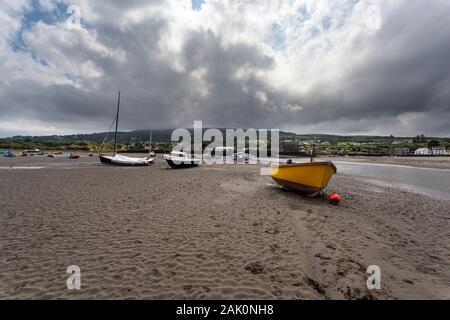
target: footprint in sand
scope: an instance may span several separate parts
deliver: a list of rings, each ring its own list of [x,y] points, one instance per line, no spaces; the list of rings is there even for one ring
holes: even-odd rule
[[[262,274],[264,271],[264,267],[258,262],[254,262],[249,264],[245,267],[245,270],[249,271],[253,274]]]

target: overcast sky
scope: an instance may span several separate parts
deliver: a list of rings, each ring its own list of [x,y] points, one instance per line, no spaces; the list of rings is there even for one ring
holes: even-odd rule
[[[118,89],[122,92],[121,130],[192,127],[194,120],[203,120],[206,127],[275,128],[303,133],[314,132],[318,118],[318,131],[322,133],[349,134],[416,135],[450,136],[450,1],[446,0],[206,0],[109,0],[1,0],[0,8],[0,136],[60,134],[107,131],[114,116]],[[77,11],[67,10],[71,4],[80,7],[80,24],[77,23]]]

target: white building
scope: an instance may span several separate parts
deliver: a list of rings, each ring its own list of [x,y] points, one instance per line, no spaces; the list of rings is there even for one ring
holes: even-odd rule
[[[431,151],[427,148],[419,148],[421,149],[417,149],[415,152],[415,155],[431,155]]]
[[[446,149],[445,147],[433,147],[431,151],[431,154],[437,156],[445,156],[449,155],[449,153]]]
[[[415,152],[415,155],[425,155],[442,156],[446,156],[450,155],[450,152],[445,149],[447,148],[443,147],[434,147],[430,149],[426,148],[417,149]]]

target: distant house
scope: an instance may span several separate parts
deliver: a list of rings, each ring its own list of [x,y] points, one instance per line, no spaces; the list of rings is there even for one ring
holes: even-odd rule
[[[449,153],[446,149],[445,147],[433,147],[431,150],[431,154],[435,156],[445,156],[449,155]]]
[[[394,148],[393,151],[393,155],[396,156],[408,156],[410,153],[410,149],[408,148]]]
[[[430,150],[431,149],[425,148],[419,148],[421,149],[417,149],[415,152],[415,155],[430,155],[432,154]]]

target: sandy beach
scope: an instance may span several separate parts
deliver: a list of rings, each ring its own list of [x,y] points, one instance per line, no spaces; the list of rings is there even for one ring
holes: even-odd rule
[[[277,188],[271,178],[260,176],[260,167],[247,165],[211,166],[172,171],[159,156],[153,166],[141,168],[110,167],[99,164],[97,158],[83,157],[79,160],[39,158],[0,159],[1,192],[0,231],[0,299],[314,299],[450,299],[450,202],[387,187],[375,186],[349,175],[337,173],[326,192],[341,194],[343,201],[339,207],[330,206],[324,199],[309,199]],[[66,267],[77,264],[81,269],[81,290],[68,290],[66,286]],[[381,269],[382,289],[369,291],[366,286],[368,265],[378,265]]]

